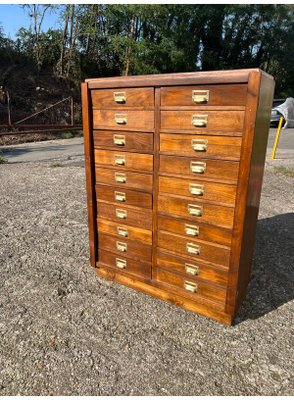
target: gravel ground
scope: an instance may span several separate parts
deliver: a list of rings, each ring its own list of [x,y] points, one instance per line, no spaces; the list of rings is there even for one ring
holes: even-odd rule
[[[267,163],[258,228],[253,275],[247,298],[238,314],[235,326],[228,327],[111,282],[98,278],[88,264],[88,244],[85,181],[84,168],[80,158],[63,162],[63,167],[51,168],[49,162],[1,165],[0,264],[1,271],[0,296],[0,395],[287,395],[294,394],[291,382],[293,367],[293,284],[293,233],[294,229],[293,196],[294,179],[274,171],[271,163]]]

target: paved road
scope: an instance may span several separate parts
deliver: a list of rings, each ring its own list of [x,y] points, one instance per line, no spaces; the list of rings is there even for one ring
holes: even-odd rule
[[[42,161],[47,161],[60,159],[64,159],[71,157],[83,156],[84,152],[83,143],[83,137],[76,137],[78,138],[67,139],[53,140],[38,142],[21,144],[17,145],[13,145],[0,147],[0,151],[5,158],[8,159],[9,163],[29,162]]]
[[[83,138],[75,138],[69,139],[54,140],[39,142],[22,144],[18,145],[6,146],[0,149],[3,155],[10,163],[29,162],[49,160],[65,159],[69,157],[83,156],[84,152],[83,145]],[[282,131],[277,153],[277,158],[281,158],[285,159],[294,158],[294,129],[286,129],[288,130]],[[270,155],[276,133],[276,129],[270,129],[270,131],[267,154]]]

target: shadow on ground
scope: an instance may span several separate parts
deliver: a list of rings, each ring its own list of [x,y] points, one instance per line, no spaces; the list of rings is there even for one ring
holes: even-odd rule
[[[268,218],[259,220],[257,227],[257,234],[256,238],[254,260],[251,281],[248,288],[246,298],[238,313],[236,320],[236,324],[248,319],[257,319],[274,310],[293,299],[294,265],[294,240],[293,236],[294,232],[294,213],[288,213]]]

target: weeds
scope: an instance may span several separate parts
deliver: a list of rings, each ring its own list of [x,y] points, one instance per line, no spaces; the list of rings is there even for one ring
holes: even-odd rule
[[[61,163],[57,162],[53,163],[50,165],[50,168],[55,168],[61,167],[65,166]]]
[[[294,168],[287,167],[283,166],[277,166],[275,167],[274,168],[274,172],[281,174],[288,177],[294,178]]]
[[[0,155],[0,164],[4,164],[8,163],[8,160],[5,158],[4,157],[1,153]]]
[[[71,132],[64,132],[64,134],[63,132],[61,136],[62,138],[63,139],[69,139],[74,137],[74,134]]]

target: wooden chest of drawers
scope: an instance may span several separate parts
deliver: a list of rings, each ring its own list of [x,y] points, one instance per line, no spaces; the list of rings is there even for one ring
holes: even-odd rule
[[[100,275],[230,325],[245,294],[250,275],[263,173],[274,85],[272,77],[257,69],[91,79],[82,84],[83,117],[90,248],[90,262]]]

